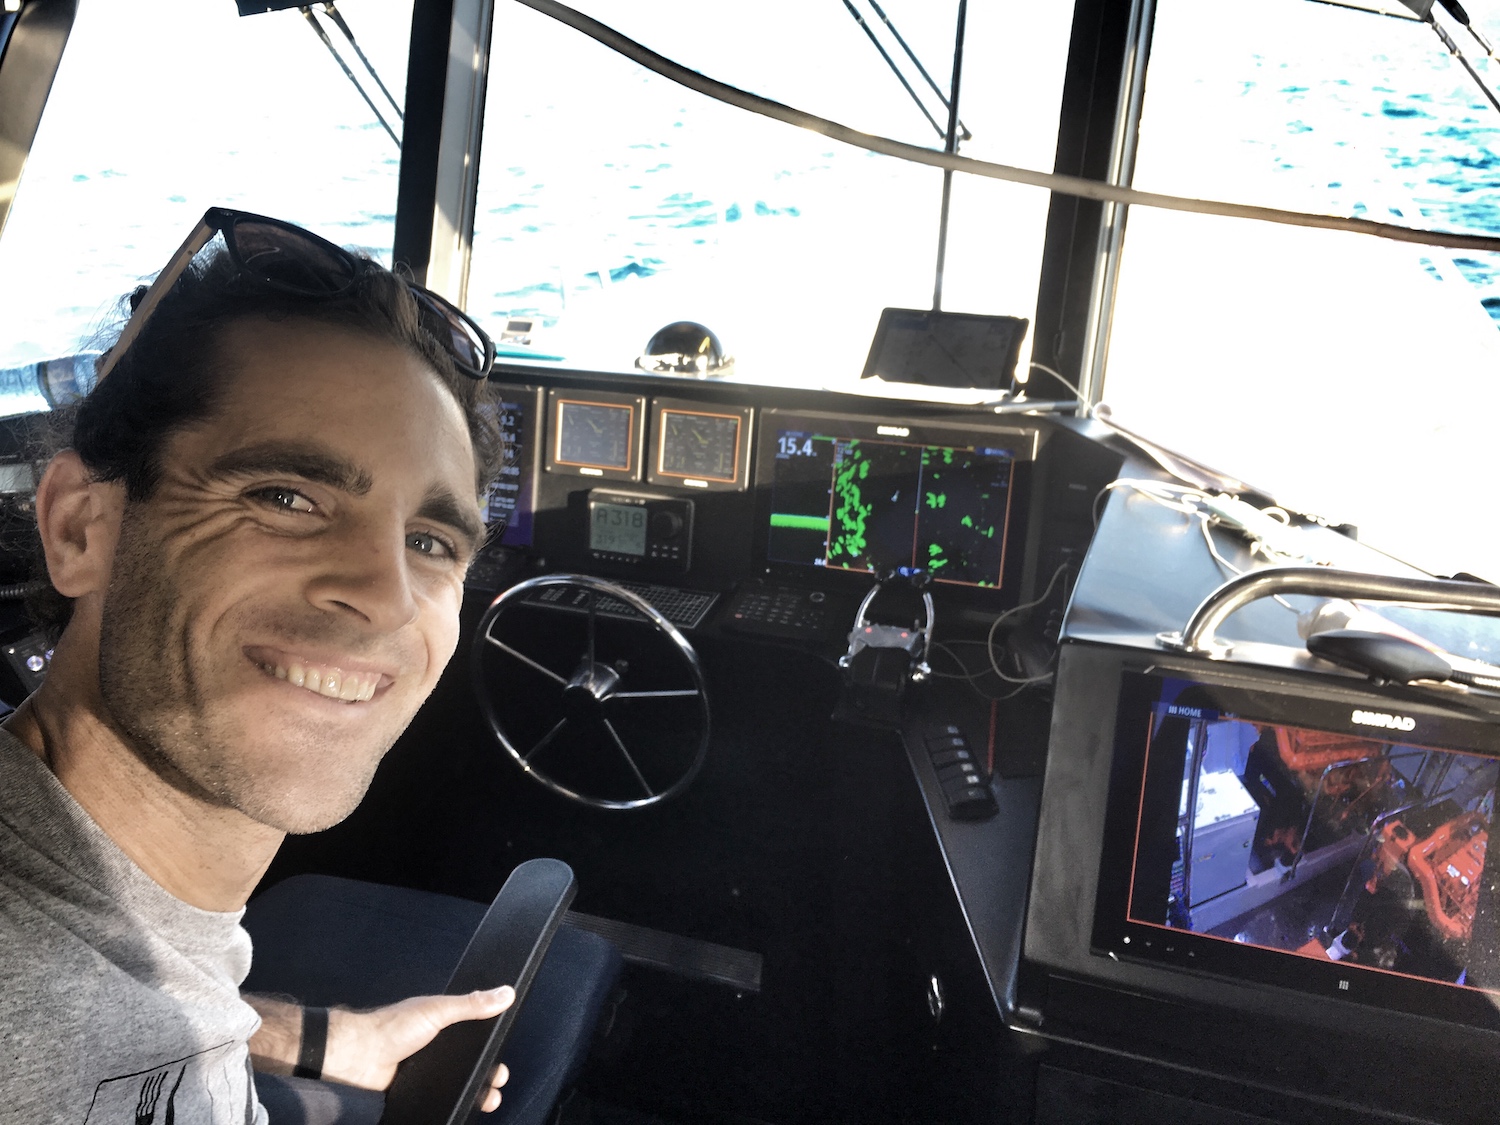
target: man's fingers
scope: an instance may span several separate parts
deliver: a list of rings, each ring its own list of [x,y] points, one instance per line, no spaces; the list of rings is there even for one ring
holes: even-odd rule
[[[492,1077],[490,1086],[481,1091],[477,1100],[477,1108],[486,1113],[492,1112],[498,1108],[502,1099],[500,1087],[508,1081],[510,1074],[507,1066],[501,1062],[496,1069]]]
[[[508,1009],[515,1002],[515,992],[511,985],[459,995],[438,995],[415,997],[363,1013],[336,1008],[331,1014],[328,1047],[324,1062],[324,1077],[369,1089],[385,1089],[393,1077],[397,1064],[429,1044],[444,1028],[463,1021],[493,1018]],[[495,1074],[496,1087],[509,1075],[502,1066]]]
[[[515,1000],[515,992],[511,986],[505,985],[495,989],[476,991],[459,995],[445,995],[422,998],[421,1002],[426,1006],[426,1015],[433,1023],[435,1031],[461,1021],[492,1018],[508,1009]]]

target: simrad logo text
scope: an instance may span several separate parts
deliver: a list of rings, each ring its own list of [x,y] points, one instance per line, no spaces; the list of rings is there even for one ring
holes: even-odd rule
[[[1350,720],[1355,724],[1408,732],[1414,730],[1416,726],[1415,720],[1410,717],[1359,710],[1354,710]]]

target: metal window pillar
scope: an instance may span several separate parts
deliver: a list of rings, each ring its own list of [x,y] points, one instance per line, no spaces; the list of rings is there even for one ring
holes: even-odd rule
[[[1155,0],[1076,0],[1061,107],[1054,171],[1127,184],[1132,177]],[[1097,401],[1101,392],[1102,358],[1107,346],[1117,264],[1123,241],[1125,208],[1054,194],[1049,208],[1034,332],[1034,358],[1077,383],[1088,401]],[[1033,371],[1027,388],[1028,398],[1072,400],[1074,392],[1044,372]]]
[[[1094,272],[1084,330],[1078,385],[1090,405],[1102,399],[1116,292],[1128,214],[1127,205],[1108,202],[1103,205]],[[1119,107],[1114,126],[1107,180],[1112,185],[1129,186],[1133,181],[1151,36],[1153,28],[1155,0],[1134,0],[1120,82]]]
[[[394,258],[421,283],[462,306],[466,298],[494,13],[494,0],[440,0],[415,4],[409,60],[403,154],[398,197]]]
[[[0,235],[3,231],[76,14],[77,0],[28,0],[19,11],[0,14]]]

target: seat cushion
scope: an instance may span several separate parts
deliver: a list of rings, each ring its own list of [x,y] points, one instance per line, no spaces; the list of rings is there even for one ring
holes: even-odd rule
[[[299,875],[282,882],[254,898],[243,920],[255,950],[243,991],[291,996],[304,1004],[372,1008],[412,996],[440,993],[488,906],[440,894],[321,875]],[[598,1018],[619,974],[620,955],[610,941],[563,923],[549,949],[501,1056],[512,1071],[500,1111],[489,1120],[517,1125],[543,1121],[561,1091],[576,1077],[590,1046]]]

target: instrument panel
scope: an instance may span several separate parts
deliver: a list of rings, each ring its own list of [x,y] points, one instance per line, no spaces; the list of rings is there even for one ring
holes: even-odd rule
[[[948,603],[991,614],[1031,598],[1056,568],[1086,551],[1093,524],[1074,519],[1075,495],[1095,496],[1118,468],[1118,457],[1098,458],[1098,447],[1047,418],[1007,418],[934,404],[894,402],[831,393],[634,376],[611,377],[527,372],[537,383],[498,383],[509,450],[504,477],[488,497],[494,547],[518,549],[548,569],[578,570],[624,580],[663,581],[724,593],[746,582],[860,597],[875,577],[893,573],[929,578]],[[482,565],[471,571],[471,586],[494,590],[499,571]]]

